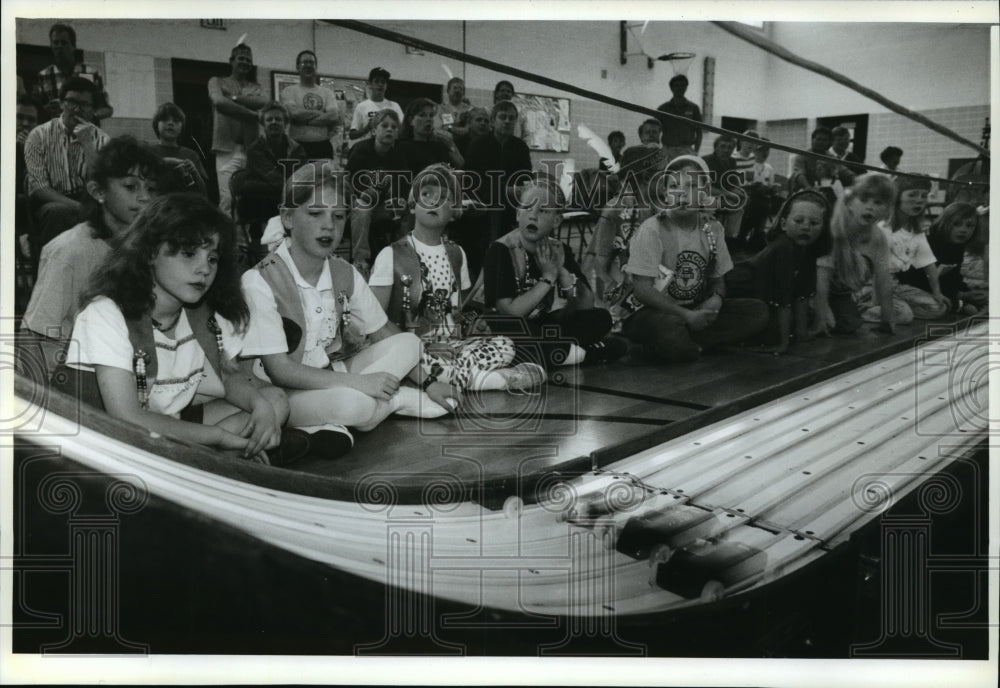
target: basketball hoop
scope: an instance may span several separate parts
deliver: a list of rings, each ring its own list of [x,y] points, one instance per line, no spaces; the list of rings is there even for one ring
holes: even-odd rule
[[[696,54],[692,52],[673,52],[668,54],[662,55],[656,58],[659,61],[665,61],[670,62],[675,75],[682,74],[686,76],[688,69],[692,62]]]

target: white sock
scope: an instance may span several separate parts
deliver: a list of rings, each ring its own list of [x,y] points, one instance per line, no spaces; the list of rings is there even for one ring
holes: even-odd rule
[[[478,371],[471,376],[467,388],[472,391],[488,391],[505,390],[507,387],[507,379],[497,370],[486,372]]]
[[[452,409],[445,409],[434,401],[424,392],[413,387],[401,386],[397,392],[390,401],[390,406],[394,412],[402,416],[426,418],[436,418],[450,413]]]

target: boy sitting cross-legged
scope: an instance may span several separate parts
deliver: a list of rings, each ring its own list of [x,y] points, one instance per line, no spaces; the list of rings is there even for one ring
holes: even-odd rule
[[[503,326],[512,327],[511,317],[519,318],[543,353],[546,365],[571,365],[584,362],[595,363],[616,359],[625,353],[628,345],[620,338],[606,336],[612,328],[612,318],[607,310],[594,308],[594,294],[576,262],[570,248],[551,236],[561,222],[566,200],[562,190],[550,179],[540,179],[522,189],[517,217],[518,227],[491,244],[484,267],[486,307],[494,309],[498,317],[491,319],[490,325],[494,332]],[[562,341],[551,341],[543,337],[543,330],[557,328]]]

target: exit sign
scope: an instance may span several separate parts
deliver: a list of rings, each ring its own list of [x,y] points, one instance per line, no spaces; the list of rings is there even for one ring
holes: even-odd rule
[[[227,28],[225,19],[201,19],[201,27],[211,29],[222,30],[226,30]]]

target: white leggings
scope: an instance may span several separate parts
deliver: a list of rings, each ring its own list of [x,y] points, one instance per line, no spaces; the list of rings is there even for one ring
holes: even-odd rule
[[[346,386],[337,386],[324,389],[310,390],[287,390],[290,409],[289,425],[293,427],[304,427],[328,424],[334,424],[365,429],[374,427],[397,408],[392,402],[380,401],[362,392]],[[368,347],[344,362],[349,372],[355,374],[388,373],[402,380],[416,366],[420,358],[421,344],[419,338],[410,333],[399,333],[386,338]]]

